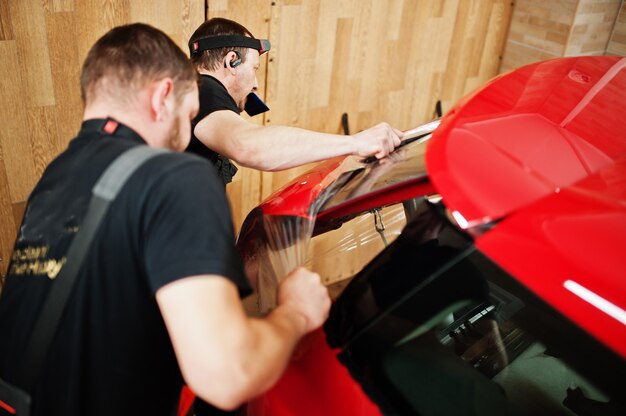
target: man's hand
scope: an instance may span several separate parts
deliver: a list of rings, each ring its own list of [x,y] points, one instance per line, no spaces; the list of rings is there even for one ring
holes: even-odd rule
[[[395,129],[385,122],[353,135],[355,139],[356,150],[355,155],[366,157],[373,155],[377,158],[380,159],[386,156],[390,153],[400,144],[403,134],[400,130]]]
[[[290,273],[280,285],[278,291],[278,303],[281,307],[285,307],[302,317],[304,325],[303,332],[308,333],[320,327],[324,322],[328,316],[331,302],[327,289],[323,286],[319,275],[310,271],[303,267],[299,267]]]

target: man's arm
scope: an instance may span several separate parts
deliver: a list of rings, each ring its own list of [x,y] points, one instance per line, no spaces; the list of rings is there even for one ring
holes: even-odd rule
[[[403,133],[383,123],[351,136],[322,133],[285,126],[261,126],[248,121],[231,111],[221,110],[209,114],[195,126],[194,133],[199,140],[212,150],[226,156],[244,166],[266,171],[281,170],[342,155],[357,155],[365,157],[374,155],[378,158],[386,157],[400,142]]]
[[[278,295],[278,305],[267,317],[260,319],[248,317],[244,311],[235,284],[220,276],[210,275],[188,277],[166,285],[157,291],[156,298],[172,341],[183,376],[189,387],[202,399],[224,409],[232,409],[267,390],[274,384],[285,369],[295,345],[303,335],[321,326],[328,314],[330,302],[326,288],[321,284],[319,276],[300,267],[290,274],[280,285]]]

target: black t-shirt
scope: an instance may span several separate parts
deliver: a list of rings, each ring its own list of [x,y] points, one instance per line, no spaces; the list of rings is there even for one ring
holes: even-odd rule
[[[197,138],[193,132],[197,124],[204,118],[215,111],[224,110],[230,110],[240,115],[240,111],[236,103],[223,84],[218,80],[211,76],[202,74],[199,92],[199,113],[192,121],[192,136],[187,151],[198,155],[211,161],[217,169],[218,176],[222,178],[224,185],[231,182],[233,176],[237,173],[237,168],[232,164],[228,158],[215,152],[206,146]]]
[[[156,290],[171,282],[189,276],[216,273],[234,282],[242,295],[250,291],[236,250],[229,208],[223,188],[209,163],[193,155],[169,152],[153,158],[139,168],[120,192],[103,221],[89,250],[33,394],[33,415],[174,415],[178,403],[182,379],[170,340],[155,298]],[[63,153],[51,163],[30,196],[0,301],[0,376],[11,383],[18,371],[29,334],[69,245],[83,218],[93,185],[112,160],[128,148],[145,144],[135,132],[121,125],[113,135],[105,135],[99,131],[105,120],[91,120],[84,122],[80,133]]]

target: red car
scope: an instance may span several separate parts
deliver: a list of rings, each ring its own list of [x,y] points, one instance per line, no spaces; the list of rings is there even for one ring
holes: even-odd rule
[[[626,138],[626,57],[575,57],[532,64],[496,78],[459,102],[440,120],[407,132],[404,144],[386,160],[336,159],[323,163],[274,194],[247,217],[237,242],[252,271],[258,268],[260,292],[258,306],[261,311],[272,306],[273,279],[304,260],[307,243],[332,230],[348,228],[372,212],[376,220],[369,235],[385,235],[382,219],[401,216],[398,236],[351,278],[336,298],[324,328],[304,341],[282,379],[273,389],[247,406],[247,415],[501,415],[506,414],[559,415],[626,415]],[[337,241],[339,262],[367,246],[356,232],[350,246]]]

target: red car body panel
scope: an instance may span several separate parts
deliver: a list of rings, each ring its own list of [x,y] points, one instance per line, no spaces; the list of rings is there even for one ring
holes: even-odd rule
[[[532,204],[504,219],[491,231],[478,238],[475,243],[478,249],[540,297],[619,355],[626,358],[626,232],[626,156],[619,161],[600,170],[595,174]]]
[[[391,185],[375,192],[374,200],[371,193],[353,198],[347,202],[318,212],[311,212],[311,206],[325,189],[331,179],[336,179],[332,172],[339,167],[343,158],[325,161],[278,190],[258,207],[265,216],[286,216],[309,217],[314,214],[317,222],[323,222],[328,219],[337,218],[366,211],[374,206],[383,206],[400,201],[434,193],[436,192],[427,177],[419,177],[400,183]]]
[[[621,113],[625,107],[626,75],[626,60],[618,57],[585,57],[559,59],[530,65],[498,78],[458,104],[447,114],[431,139],[426,157],[427,168],[430,179],[450,210],[461,214],[460,226],[467,228],[499,219],[580,180],[609,165],[626,153],[626,118]]]
[[[309,217],[309,211],[312,203],[329,184],[329,180],[337,178],[332,173],[339,167],[344,158],[334,158],[319,164],[309,171],[295,179],[275,192],[262,203],[258,208],[262,209],[263,215],[275,215],[290,216]]]
[[[318,329],[303,339],[299,346],[286,371],[276,385],[265,394],[249,403],[247,407],[247,414],[259,416],[283,416],[293,415],[316,416],[320,415],[329,416],[376,416],[381,414],[378,408],[365,394],[359,384],[352,379],[348,371],[336,358],[338,352],[330,348],[326,342],[324,332]],[[302,402],[303,392],[315,392],[311,395],[307,395],[306,403]]]

